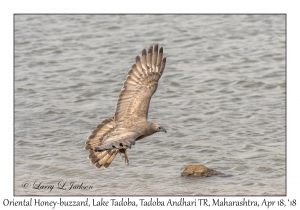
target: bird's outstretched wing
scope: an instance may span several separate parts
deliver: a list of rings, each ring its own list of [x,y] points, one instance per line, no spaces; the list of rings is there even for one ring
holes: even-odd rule
[[[163,58],[163,47],[158,52],[158,43],[153,47],[149,47],[147,55],[146,49],[142,50],[142,59],[138,56],[136,56],[136,63],[134,63],[129,71],[118,98],[117,105],[115,109],[114,117],[116,121],[120,121],[124,118],[128,116],[133,116],[138,117],[141,119],[147,120],[150,100],[152,96],[155,92],[157,88],[158,81],[162,74],[166,63],[166,58]]]

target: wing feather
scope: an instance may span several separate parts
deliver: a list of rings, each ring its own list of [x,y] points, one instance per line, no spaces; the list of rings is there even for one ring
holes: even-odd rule
[[[152,58],[153,48],[151,45],[148,50],[147,61],[147,72],[148,74],[151,72],[152,62]]]
[[[147,72],[146,73],[147,70],[147,54],[146,49],[143,49],[142,52],[142,69],[143,69],[146,74]]]
[[[158,51],[158,46],[157,43],[154,47],[152,58],[152,71],[155,72],[156,70],[157,57]]]
[[[143,73],[141,70],[141,73],[138,69],[136,64],[133,64],[131,68],[132,70],[133,75],[138,81],[139,79]]]
[[[160,75],[159,73],[159,77],[158,80],[160,78],[163,73],[165,66],[166,62],[166,58],[164,58],[161,64],[159,71]]]
[[[136,69],[140,75],[141,76],[143,76],[145,73],[143,69],[142,64],[140,58],[140,56],[136,56],[136,63],[132,65],[132,69],[136,70],[134,69]]]
[[[145,49],[142,50],[142,59],[138,56],[136,56],[136,63],[132,65],[123,84],[115,110],[114,117],[117,122],[128,116],[136,115],[142,119],[147,120],[148,114],[149,104],[152,96],[155,92],[157,88],[158,82],[163,72],[166,62],[166,58],[162,59],[163,55],[163,48],[161,47],[158,53],[158,43],[154,47],[150,46],[148,50],[148,55]]]
[[[163,48],[160,48],[158,57],[156,67],[156,72],[159,72],[160,66],[163,56]]]

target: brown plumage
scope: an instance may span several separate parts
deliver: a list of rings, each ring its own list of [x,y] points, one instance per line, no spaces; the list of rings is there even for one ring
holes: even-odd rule
[[[157,88],[159,80],[164,70],[166,62],[166,58],[163,58],[163,47],[158,52],[158,43],[154,47],[150,46],[148,52],[144,49],[142,52],[142,59],[138,56],[136,56],[136,62],[134,63],[129,71],[120,93],[115,110],[114,116],[102,120],[100,124],[96,127],[86,142],[85,149],[90,151],[88,158],[90,160],[90,164],[94,165],[98,168],[102,167],[106,168],[111,164],[117,153],[122,153],[126,163],[129,163],[126,149],[134,145],[136,141],[158,132],[167,132],[161,125],[154,123],[147,122],[149,105],[152,96],[155,92]]]

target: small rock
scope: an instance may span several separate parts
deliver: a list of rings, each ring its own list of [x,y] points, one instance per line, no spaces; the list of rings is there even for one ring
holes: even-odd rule
[[[216,171],[212,169],[210,169],[203,165],[190,165],[185,168],[185,169],[181,174],[181,176],[189,176],[204,177],[208,177],[213,175],[217,175],[220,174]]]

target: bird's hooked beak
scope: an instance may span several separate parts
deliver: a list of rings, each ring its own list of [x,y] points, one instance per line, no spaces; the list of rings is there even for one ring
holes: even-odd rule
[[[163,132],[167,133],[166,129],[162,126],[160,125],[156,125],[158,126],[154,128],[155,130],[155,132]]]

